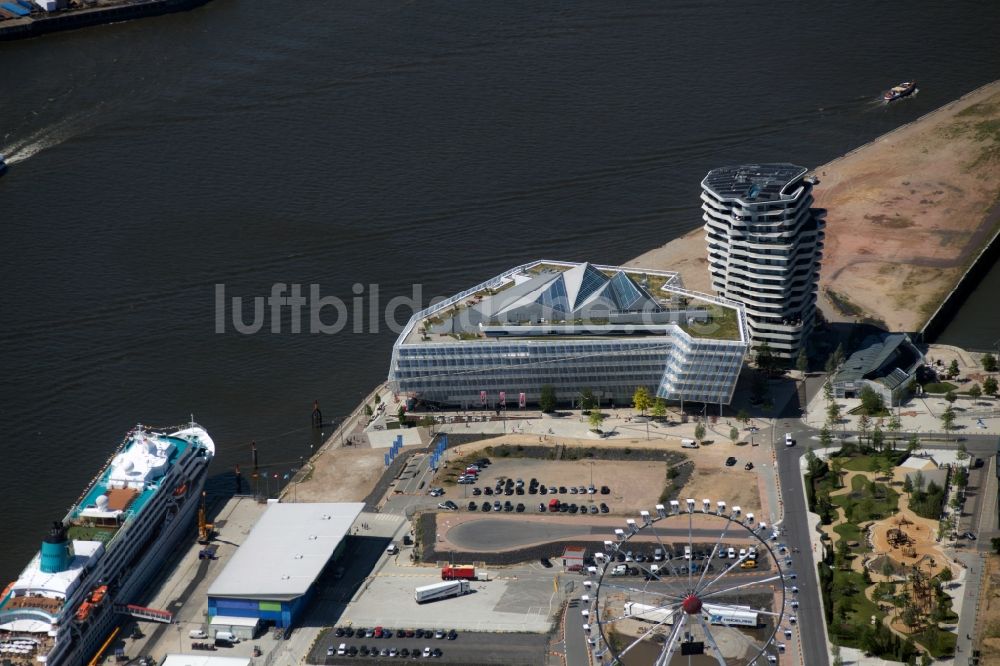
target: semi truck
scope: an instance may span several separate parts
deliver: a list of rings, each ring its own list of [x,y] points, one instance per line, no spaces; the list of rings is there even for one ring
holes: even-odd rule
[[[468,580],[455,580],[422,586],[415,589],[415,599],[418,604],[456,596],[460,596],[471,592],[471,586]]]
[[[476,572],[474,566],[464,565],[445,565],[441,571],[441,578],[446,581],[457,580],[474,580],[476,577]]]
[[[722,606],[710,604],[704,604],[702,608],[702,616],[712,624],[717,625],[757,627],[759,622],[758,613],[746,606]],[[655,606],[633,602],[627,602],[624,606],[624,615],[643,621],[673,625],[673,619],[671,610]]]

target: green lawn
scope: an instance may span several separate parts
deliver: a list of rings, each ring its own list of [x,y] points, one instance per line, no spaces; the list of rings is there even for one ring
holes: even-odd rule
[[[831,497],[831,502],[837,506],[842,507],[849,522],[857,523],[884,518],[889,515],[898,508],[898,493],[882,483],[875,483],[877,493],[871,493],[868,488],[868,482],[866,478],[859,476],[853,476],[851,482],[852,488],[850,493]]]
[[[881,621],[885,614],[878,609],[877,605],[864,595],[865,583],[862,574],[851,571],[834,570],[832,590],[825,592],[833,595],[834,599],[847,595],[853,601],[853,606],[843,623],[837,617],[830,627],[831,634],[836,636],[838,644],[850,647],[859,647],[859,641],[861,634],[860,627],[869,626],[873,615]]]
[[[957,389],[957,386],[949,382],[937,382],[933,383],[928,383],[923,385],[924,390],[929,393],[944,394],[950,391]]]
[[[934,658],[939,658],[953,655],[955,652],[955,647],[957,640],[956,634],[935,628],[928,628],[921,632],[912,635],[913,640],[928,649]]]
[[[865,540],[861,531],[858,526],[852,523],[843,523],[834,527],[833,531],[839,535],[843,539],[849,542],[854,541],[861,543],[860,552],[868,552],[867,542]]]
[[[896,452],[896,457],[884,454],[875,454],[850,457],[839,457],[843,470],[850,471],[857,471],[874,472],[878,461],[883,460],[887,460],[895,466],[897,458],[903,454]]]

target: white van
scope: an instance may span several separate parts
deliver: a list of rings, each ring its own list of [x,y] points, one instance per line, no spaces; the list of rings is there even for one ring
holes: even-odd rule
[[[189,630],[189,638],[199,640],[206,639],[209,637],[205,631],[199,629],[197,630]]]
[[[689,546],[685,546],[684,549],[684,559],[686,560],[690,560],[691,558],[691,547]]]
[[[215,640],[220,641],[225,641],[231,643],[235,643],[239,642],[237,637],[232,632],[226,631],[216,631],[215,636]]]
[[[663,561],[664,557],[664,552],[662,548],[656,548],[654,551],[654,561],[657,562]]]
[[[682,439],[681,444],[682,448],[691,449],[695,449],[700,448],[698,444],[695,440],[691,439]]]
[[[388,555],[394,555],[398,554],[399,550],[398,546],[394,543],[390,543],[385,550]]]
[[[340,656],[346,655],[347,649],[346,643],[342,643],[338,646],[337,653]]]
[[[792,437],[791,433],[785,433],[785,445],[788,447],[794,446],[795,442],[795,441]]]
[[[728,558],[731,559],[735,559],[736,557],[736,551],[734,547],[728,547],[727,554]]]

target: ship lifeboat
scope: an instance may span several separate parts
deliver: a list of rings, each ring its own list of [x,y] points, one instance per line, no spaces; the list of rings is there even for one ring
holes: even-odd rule
[[[90,602],[85,600],[81,604],[78,609],[76,613],[76,619],[81,622],[85,621],[89,616],[92,606]]]
[[[90,600],[92,604],[97,605],[103,600],[107,593],[108,589],[106,585],[102,585],[93,591]]]
[[[180,497],[184,495],[187,491],[187,484],[183,483],[175,488],[173,495],[176,497]]]

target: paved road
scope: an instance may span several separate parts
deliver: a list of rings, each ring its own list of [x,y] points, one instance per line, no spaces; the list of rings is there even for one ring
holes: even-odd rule
[[[587,666],[591,663],[588,645],[586,641],[587,637],[583,629],[584,620],[580,612],[585,607],[578,598],[573,598],[568,601],[564,622],[564,642],[566,661],[566,666]]]
[[[466,521],[449,530],[447,536],[449,542],[462,549],[474,551],[500,551],[533,544],[584,536],[612,538],[617,525],[591,525],[582,519],[580,525],[492,518]],[[655,534],[670,539],[687,541],[689,533],[688,528],[658,528],[642,530],[642,536],[651,536]],[[719,529],[696,529],[689,532],[693,537],[707,543],[716,543],[720,533]],[[748,535],[734,530],[727,538],[734,542],[747,539]],[[620,527],[625,528],[624,518]],[[653,543],[647,543],[651,548]]]
[[[800,459],[814,431],[804,428],[799,421],[778,421],[774,438],[783,437],[784,432],[791,432],[798,445],[789,448],[778,443],[776,449],[779,478],[784,505],[783,535],[784,543],[794,552],[797,547],[799,554],[794,554],[792,570],[796,575],[795,583],[799,586],[797,617],[799,622],[793,632],[798,634],[799,643],[803,652],[804,663],[810,666],[827,666],[829,662],[825,626],[815,564],[810,556],[812,549],[807,518],[807,509],[800,472]],[[817,552],[814,559],[820,560]]]

